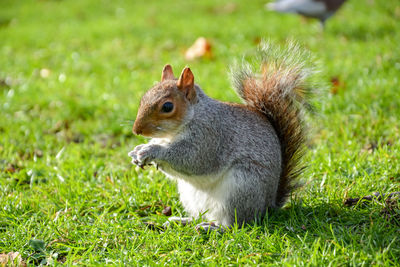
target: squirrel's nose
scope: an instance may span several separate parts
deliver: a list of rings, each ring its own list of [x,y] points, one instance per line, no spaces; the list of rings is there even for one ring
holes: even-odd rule
[[[137,127],[133,127],[132,131],[135,135],[139,135],[142,134],[142,130],[140,129],[135,128]]]
[[[142,132],[142,130],[140,126],[137,122],[135,122],[132,128],[132,132],[136,135],[140,135]]]

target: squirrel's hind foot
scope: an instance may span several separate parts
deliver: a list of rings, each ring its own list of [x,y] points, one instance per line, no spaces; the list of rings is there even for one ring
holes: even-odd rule
[[[199,233],[203,232],[208,233],[206,234],[213,232],[211,231],[216,231],[220,233],[224,233],[226,229],[224,227],[216,225],[215,223],[211,222],[203,222],[201,223],[196,225],[195,230]]]
[[[224,227],[216,225],[214,222],[203,222],[195,226],[195,230],[199,233],[209,233],[213,231],[217,231],[220,233],[224,233],[226,229]],[[188,217],[170,217],[163,225],[164,229],[174,224],[178,224],[184,226],[188,225],[193,223],[193,219]]]

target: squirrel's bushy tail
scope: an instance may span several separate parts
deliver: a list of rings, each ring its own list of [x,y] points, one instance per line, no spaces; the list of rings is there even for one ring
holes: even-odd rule
[[[270,43],[262,43],[258,50],[257,64],[262,68],[258,71],[254,71],[253,65],[246,61],[242,64],[238,65],[231,69],[231,73],[233,84],[237,92],[247,105],[255,108],[263,113],[268,119],[274,127],[280,140],[282,155],[282,170],[276,200],[276,206],[280,207],[284,204],[291,191],[296,187],[298,176],[304,168],[301,159],[304,153],[304,149],[306,138],[303,116],[304,106],[307,105],[306,100],[308,96],[312,91],[309,85],[308,79],[313,70],[308,64],[310,55],[301,49],[295,44],[289,43],[286,48],[281,48]]]

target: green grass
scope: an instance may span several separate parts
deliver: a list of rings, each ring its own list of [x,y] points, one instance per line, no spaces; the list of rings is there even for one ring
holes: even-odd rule
[[[236,2],[227,7],[228,1],[64,1],[22,1],[2,0],[0,16],[0,254],[18,250],[28,264],[73,264],[152,265],[156,264],[181,265],[287,265],[340,266],[400,265],[400,214],[398,203],[390,206],[381,201],[349,208],[342,205],[344,198],[379,192],[400,191],[400,147],[399,143],[400,95],[399,85],[400,63],[400,5],[397,0],[383,1],[350,0],[328,23],[325,32],[321,32],[316,21],[303,22],[298,16],[277,14],[263,10],[264,0]],[[321,66],[322,83],[329,85],[331,77],[338,77],[341,83],[337,95],[327,90],[318,99],[318,114],[310,120],[312,138],[307,159],[309,167],[302,177],[304,184],[283,209],[271,212],[261,224],[232,229],[224,234],[198,234],[193,227],[171,227],[164,232],[151,230],[143,222],[162,223],[168,218],[161,213],[165,206],[171,206],[173,216],[185,215],[174,184],[154,169],[136,171],[127,155],[128,151],[145,140],[130,133],[132,122],[135,118],[140,96],[159,79],[163,65],[170,62],[178,73],[187,64],[195,74],[196,80],[209,95],[224,101],[239,101],[230,86],[227,71],[234,60],[255,51],[256,43],[261,37],[282,44],[288,39],[295,40],[311,51]],[[183,53],[199,36],[206,36],[213,44],[213,58],[186,62]],[[43,68],[51,71],[46,79],[39,74]]]

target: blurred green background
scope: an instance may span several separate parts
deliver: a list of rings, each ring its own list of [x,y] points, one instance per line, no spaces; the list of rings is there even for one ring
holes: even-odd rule
[[[305,21],[298,15],[279,14],[265,10],[266,1],[80,1],[23,1],[1,0],[0,8],[0,252],[19,251],[24,261],[33,264],[73,263],[80,264],[255,264],[342,265],[399,264],[400,253],[398,205],[375,203],[363,208],[347,208],[342,205],[343,198],[368,194],[375,191],[386,192],[399,191],[400,174],[399,151],[400,4],[398,0],[350,0],[328,21],[324,32],[316,20]],[[162,68],[167,62],[173,66],[176,75],[186,66],[190,66],[197,81],[209,96],[225,101],[240,101],[230,86],[228,75],[229,67],[234,61],[254,52],[261,38],[285,45],[287,39],[294,40],[310,51],[317,60],[324,89],[317,102],[318,114],[310,119],[312,138],[307,159],[310,165],[303,177],[304,184],[284,210],[276,212],[261,225],[238,229],[223,236],[215,234],[206,237],[198,234],[191,227],[171,229],[161,233],[148,229],[143,222],[163,223],[167,218],[160,212],[166,206],[171,206],[174,216],[184,215],[174,184],[153,169],[138,172],[131,164],[126,152],[146,140],[132,135],[131,130],[141,95],[160,78]],[[201,36],[207,38],[212,45],[212,56],[191,61],[185,60],[184,53]]]

